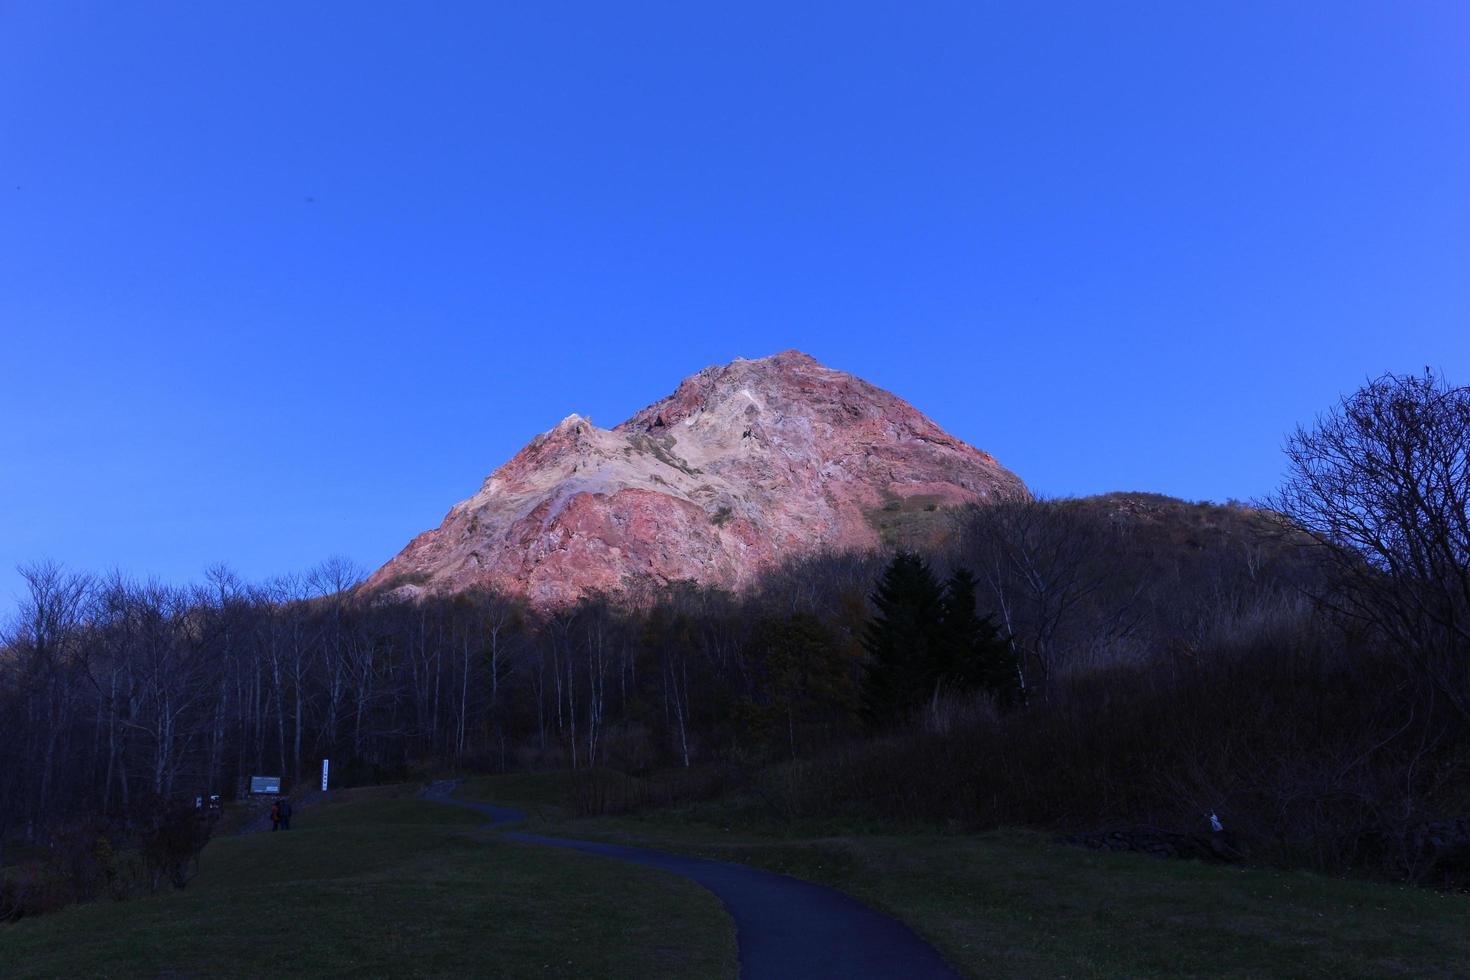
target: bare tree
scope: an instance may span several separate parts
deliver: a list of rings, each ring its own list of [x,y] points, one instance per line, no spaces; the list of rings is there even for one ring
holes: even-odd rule
[[[322,625],[327,637],[322,646],[329,681],[327,694],[328,708],[326,724],[319,737],[329,748],[334,745],[339,732],[340,713],[350,670],[354,665],[353,653],[358,650],[351,641],[347,607],[351,592],[363,578],[361,569],[347,558],[331,557],[306,573],[305,584],[308,590],[325,600],[328,611],[327,621]],[[359,744],[361,729],[359,724],[357,731]],[[356,703],[361,708],[364,702],[360,700]]]
[[[9,672],[19,696],[19,713],[21,722],[23,783],[29,784],[31,805],[26,814],[28,836],[34,836],[37,823],[47,817],[55,793],[59,760],[64,756],[78,695],[77,679],[84,674],[85,646],[81,642],[81,629],[93,581],[87,576],[65,572],[59,564],[44,562],[18,568],[28,587],[10,645],[12,659]]]
[[[479,620],[481,639],[487,662],[489,688],[488,710],[491,733],[500,756],[502,769],[505,765],[505,730],[504,713],[501,697],[501,686],[514,663],[514,657],[518,649],[517,638],[523,627],[525,615],[520,603],[492,593],[476,593],[473,599]],[[466,730],[463,706],[468,697],[466,692],[462,700],[460,735],[462,753]]]
[[[1339,403],[1310,428],[1300,427],[1288,438],[1289,477],[1268,504],[1285,519],[1287,529],[1306,533],[1331,572],[1330,587],[1321,597],[1331,606],[1378,629],[1401,657],[1463,716],[1470,719],[1470,388],[1453,386],[1428,369],[1421,375],[1382,375]]]
[[[1079,605],[1103,585],[1108,571],[1101,560],[1104,541],[1100,525],[1064,502],[1032,499],[971,506],[959,514],[959,541],[964,564],[975,569],[1006,632],[1010,636],[1023,671],[1022,685],[1043,688],[1063,664],[1062,634]],[[1027,664],[1035,678],[1027,678]]]
[[[363,580],[365,576],[362,568],[352,560],[341,556],[333,556],[324,560],[307,573],[306,584],[316,594],[325,597],[340,596],[355,589]]]

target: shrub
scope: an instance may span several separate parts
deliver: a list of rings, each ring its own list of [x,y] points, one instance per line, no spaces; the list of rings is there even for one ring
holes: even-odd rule
[[[1338,873],[1355,871],[1442,882],[1470,852],[1470,838],[1449,840],[1444,827],[1470,826],[1470,795],[1470,739],[1449,707],[1408,717],[1402,706],[1407,677],[1395,660],[1326,633],[1325,625],[1284,606],[1275,617],[1260,617],[1231,642],[1222,634],[1187,658],[1163,655],[1139,667],[1118,667],[1067,678],[1054,688],[1050,699],[1004,715],[959,702],[938,702],[910,728],[781,770],[761,782],[774,809],[788,819],[866,816],[891,822],[954,825],[976,829],[1010,825],[1066,832],[1140,828],[1209,838],[1208,814],[1217,813],[1236,847],[1258,861]]]
[[[208,812],[195,809],[189,801],[176,800],[160,804],[156,809],[154,818],[141,847],[144,866],[148,875],[150,887],[156,890],[165,881],[181,890],[197,873],[200,853],[209,839],[212,827]]]

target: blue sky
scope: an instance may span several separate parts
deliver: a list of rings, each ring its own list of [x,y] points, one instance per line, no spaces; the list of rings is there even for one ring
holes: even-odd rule
[[[375,567],[529,439],[574,410],[610,426],[703,366],[794,347],[896,392],[1051,495],[1143,488],[1195,499],[1254,498],[1277,484],[1283,435],[1374,373],[1434,366],[1470,384],[1470,5],[1447,3],[422,4],[0,3],[0,613],[19,586],[12,566],[36,558],[186,582],[219,560],[256,579],[340,554]]]

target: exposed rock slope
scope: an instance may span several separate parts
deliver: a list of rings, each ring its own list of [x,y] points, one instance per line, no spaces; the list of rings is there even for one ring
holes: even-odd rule
[[[474,496],[454,506],[439,527],[420,535],[369,579],[367,588],[448,591],[481,585],[526,596],[540,607],[574,600],[589,590],[617,591],[679,578],[738,587],[783,557],[821,547],[867,547],[879,545],[878,519],[886,507],[940,506],[1028,495],[1022,482],[987,454],[951,436],[901,399],[848,374],[826,368],[804,353],[788,352],[708,368],[687,379],[671,394],[609,431],[573,413],[529,444],[488,478]]]

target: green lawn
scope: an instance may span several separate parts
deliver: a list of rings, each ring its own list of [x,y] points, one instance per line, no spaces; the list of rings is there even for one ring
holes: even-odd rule
[[[632,816],[573,819],[556,802],[560,776],[537,783],[536,777],[492,777],[466,782],[460,795],[508,804],[529,800],[530,828],[543,833],[650,845],[757,865],[834,886],[896,916],[927,937],[956,964],[976,977],[1200,977],[1281,978],[1470,977],[1470,897],[1300,873],[1222,867],[1128,855],[1107,855],[1054,844],[1044,837],[1012,831],[976,835],[852,833],[849,828],[804,828],[798,833],[761,820],[757,808],[737,803],[711,804]]]
[[[730,977],[736,972],[733,927],[714,897],[691,883],[637,866],[506,841],[480,828],[477,814],[379,791],[299,812],[293,832],[216,840],[205,852],[201,877],[186,890],[125,903],[100,903],[0,928],[0,976],[387,976]],[[1244,870],[1081,851],[1029,834],[858,833],[843,827],[790,828],[762,821],[759,808],[726,802],[617,818],[572,819],[561,804],[569,785],[564,775],[493,777],[467,782],[462,795],[526,807],[535,831],[646,844],[763,866],[838,887],[908,922],[969,973],[986,977],[1459,977],[1470,975],[1470,897],[1257,869]]]
[[[271,976],[731,977],[737,968],[733,925],[715,898],[689,881],[623,863],[510,842],[478,828],[478,814],[429,802],[377,798],[316,806],[298,812],[292,832],[217,839],[204,851],[201,875],[186,890],[123,903],[98,903],[0,927],[0,975],[4,977]]]

